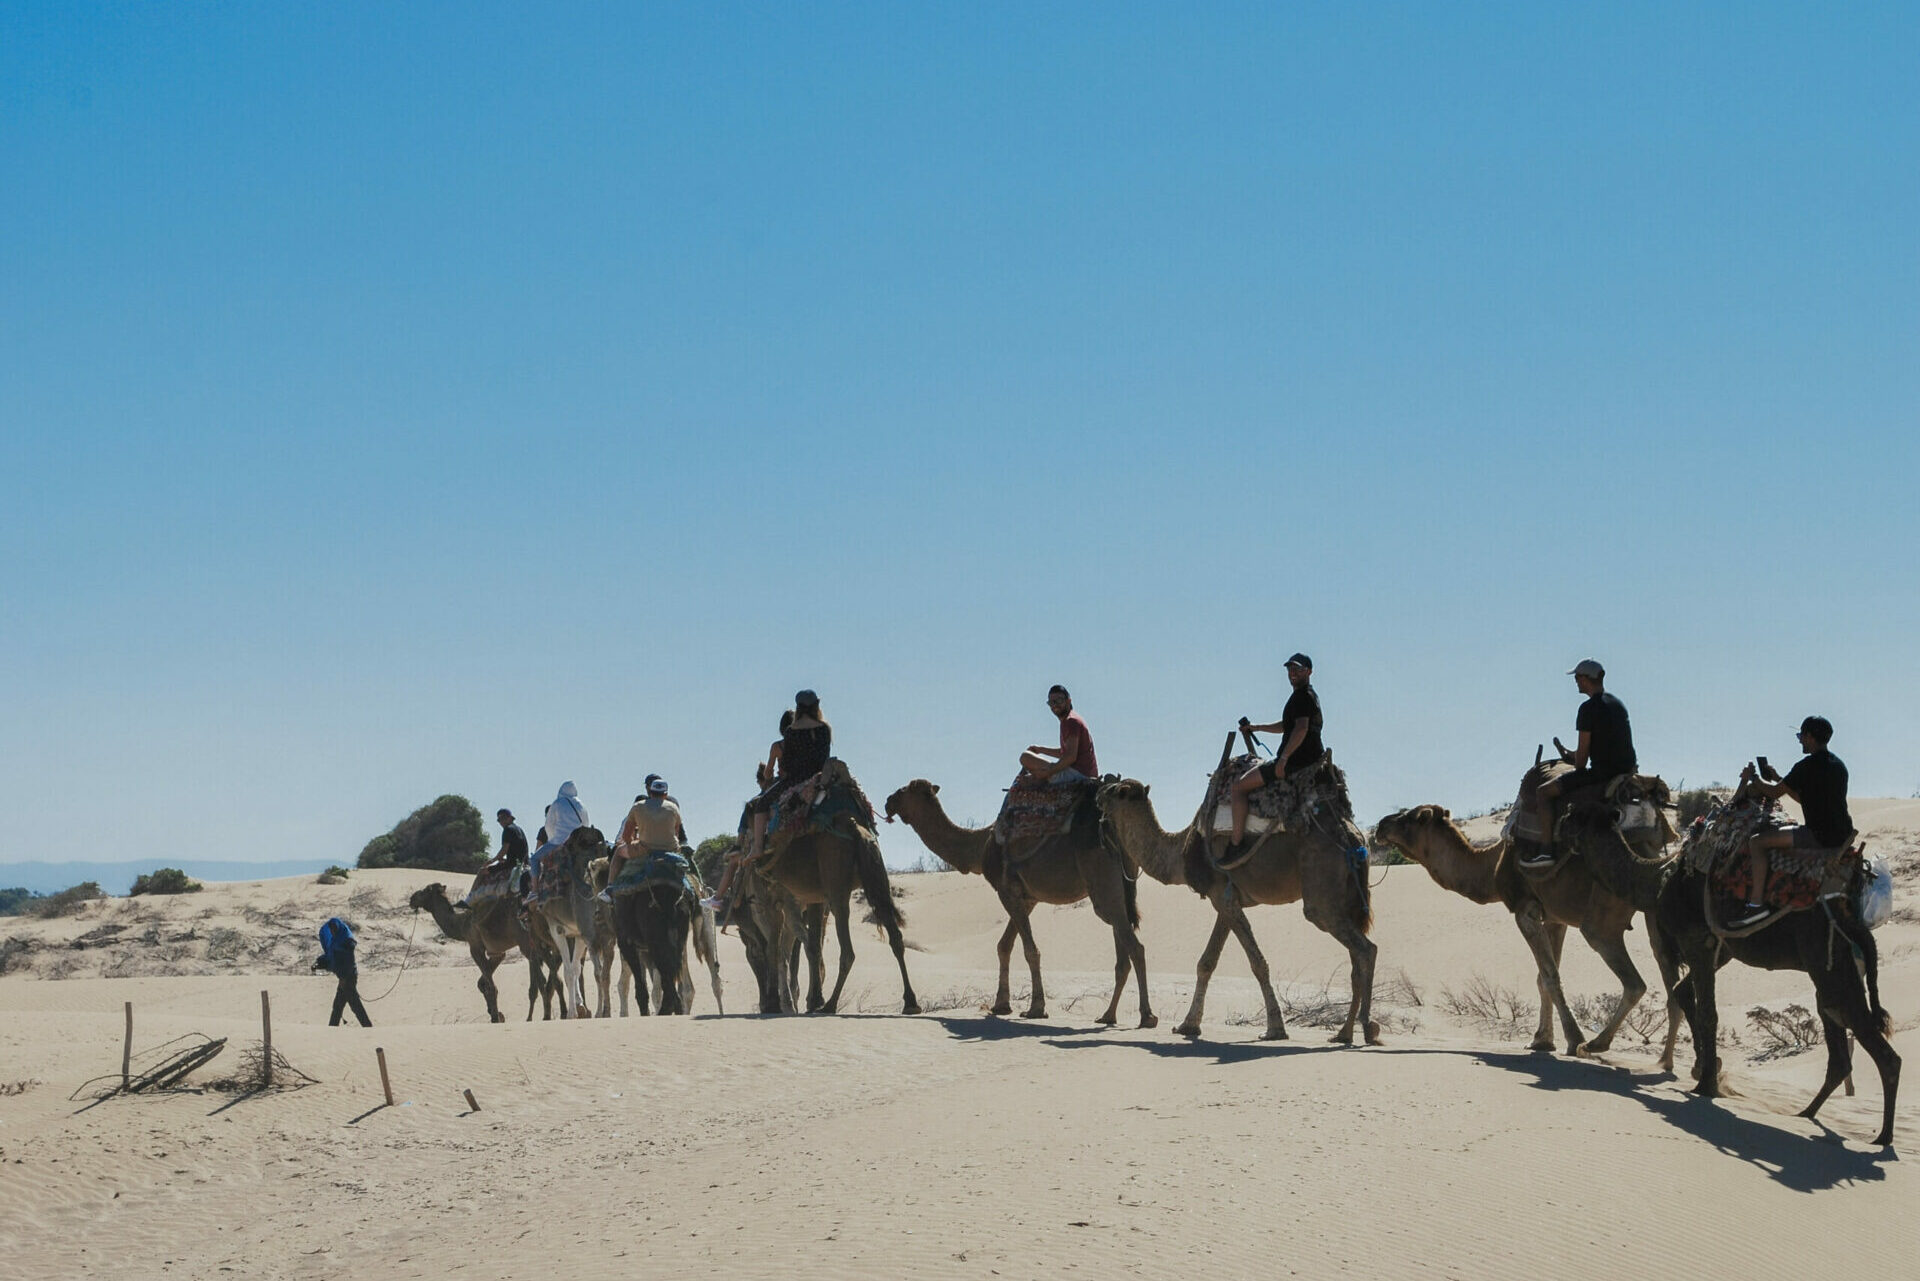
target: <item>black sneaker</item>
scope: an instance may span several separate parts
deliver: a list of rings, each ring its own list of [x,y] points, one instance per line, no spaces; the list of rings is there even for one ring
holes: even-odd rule
[[[1253,842],[1250,838],[1244,837],[1237,841],[1230,842],[1223,850],[1216,864],[1223,869],[1235,867],[1245,860],[1250,853]]]

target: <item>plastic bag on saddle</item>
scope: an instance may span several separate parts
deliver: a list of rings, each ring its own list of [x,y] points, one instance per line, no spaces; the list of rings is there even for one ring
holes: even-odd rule
[[[1329,812],[1349,819],[1352,814],[1343,772],[1333,764],[1329,753],[1317,765],[1249,792],[1247,832],[1254,835],[1300,827]],[[1231,787],[1235,781],[1262,763],[1255,754],[1235,757],[1213,775],[1202,813],[1212,810],[1212,830],[1217,833],[1230,833],[1232,828]]]
[[[1058,784],[1032,783],[1022,773],[1006,791],[1001,809],[994,823],[995,837],[1003,847],[1027,839],[1061,834],[1070,830],[1075,816],[1098,787],[1097,779]]]

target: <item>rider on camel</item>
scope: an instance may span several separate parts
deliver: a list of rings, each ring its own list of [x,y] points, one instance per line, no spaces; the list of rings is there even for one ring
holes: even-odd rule
[[[1020,756],[1021,773],[1016,780],[1016,786],[1058,786],[1097,779],[1099,771],[1092,738],[1085,720],[1074,710],[1070,694],[1064,686],[1055,683],[1050,689],[1047,701],[1050,709],[1060,721],[1060,741],[1058,747],[1031,745]]]
[[[1318,765],[1326,755],[1321,737],[1324,720],[1318,696],[1311,683],[1313,664],[1307,654],[1295,652],[1284,664],[1293,689],[1278,722],[1256,725],[1243,716],[1238,725],[1245,734],[1264,732],[1286,734],[1278,755],[1270,761],[1247,770],[1233,783],[1230,794],[1232,826],[1229,842],[1221,857],[1220,866],[1231,867],[1249,851],[1245,834],[1249,813],[1249,794],[1280,779],[1292,777]]]
[[[1555,738],[1561,760],[1574,766],[1573,770],[1538,787],[1535,797],[1541,844],[1551,851],[1554,834],[1554,812],[1558,798],[1589,787],[1606,788],[1619,776],[1635,774],[1638,766],[1627,709],[1619,699],[1604,689],[1605,670],[1599,662],[1589,657],[1569,671],[1581,693],[1587,696],[1576,716],[1577,744],[1570,752]]]
[[[1750,793],[1776,800],[1783,794],[1792,797],[1801,807],[1805,823],[1791,828],[1763,829],[1749,838],[1748,847],[1751,886],[1742,916],[1727,923],[1732,929],[1762,921],[1771,909],[1763,905],[1770,851],[1783,849],[1834,850],[1847,846],[1855,831],[1847,804],[1848,772],[1843,762],[1828,749],[1834,727],[1824,716],[1805,717],[1797,733],[1803,757],[1783,778],[1763,759],[1758,772],[1751,763],[1743,770],[1741,783]]]

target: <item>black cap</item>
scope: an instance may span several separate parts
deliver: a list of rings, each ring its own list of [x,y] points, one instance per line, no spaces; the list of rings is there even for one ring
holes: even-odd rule
[[[818,695],[812,689],[803,689],[796,693],[794,700],[796,707],[816,707],[820,704]]]
[[[502,807],[496,812],[496,819],[504,817],[510,820],[514,817],[512,813],[509,809]]]
[[[1313,661],[1303,653],[1296,652],[1286,660],[1286,667],[1298,666],[1310,671],[1313,669]]]
[[[1833,734],[1833,726],[1826,718],[1819,716],[1809,716],[1802,721],[1799,732],[1812,738],[1824,745],[1830,742]]]

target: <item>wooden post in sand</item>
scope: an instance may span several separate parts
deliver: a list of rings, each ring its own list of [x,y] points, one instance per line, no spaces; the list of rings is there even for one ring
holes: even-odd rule
[[[376,1055],[380,1073],[386,1105],[394,1107],[394,1099],[389,1077],[387,1064],[383,1048],[376,1046]]]
[[[273,1077],[270,1008],[269,994],[267,990],[261,990],[260,995],[263,1030],[263,1042],[260,1086],[264,1088],[272,1083]]]
[[[470,1109],[476,1113],[481,1110],[471,1089],[466,1087],[463,1092]]]
[[[123,1092],[127,1091],[130,1083],[130,1065],[133,1024],[133,1010],[131,1001],[126,1001],[125,1006],[125,1037],[123,1053],[122,1084],[121,1088]]]

